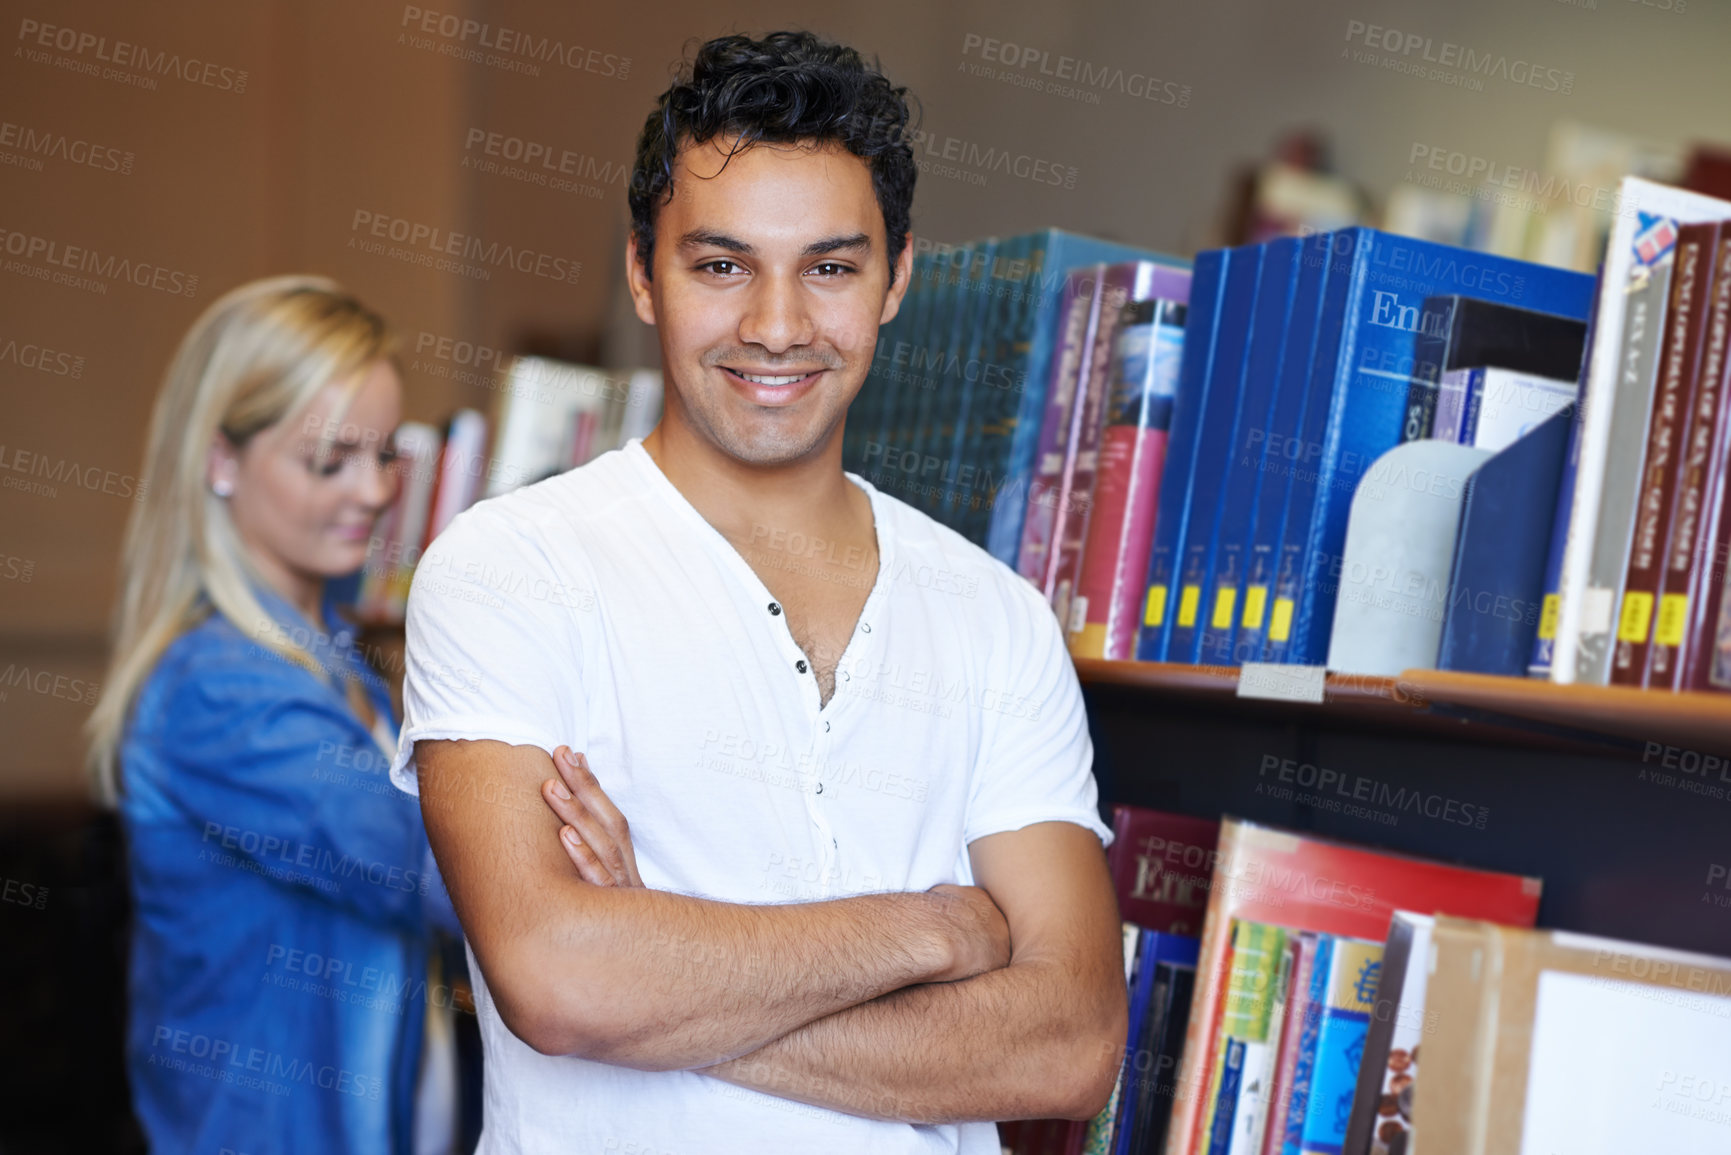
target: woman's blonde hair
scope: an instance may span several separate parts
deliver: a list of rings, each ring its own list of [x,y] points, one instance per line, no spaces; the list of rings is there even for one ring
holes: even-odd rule
[[[329,278],[298,275],[262,279],[237,287],[212,304],[185,335],[168,369],[155,404],[141,477],[146,491],[129,519],[123,544],[120,591],[113,622],[113,650],[100,698],[85,728],[92,785],[99,803],[112,808],[122,788],[118,751],[135,697],[164,651],[179,636],[214,609],[262,645],[317,673],[320,668],[311,655],[277,628],[251,588],[256,579],[225,503],[207,485],[208,454],[219,431],[237,448],[264,429],[299,415],[329,382],[346,384],[345,411],[368,366],[381,358],[396,361],[395,337],[384,320]],[[320,437],[328,442],[336,422],[329,422]]]

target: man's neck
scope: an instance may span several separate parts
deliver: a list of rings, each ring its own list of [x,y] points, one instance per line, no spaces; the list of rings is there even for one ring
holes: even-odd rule
[[[705,520],[736,545],[779,532],[828,532],[842,536],[863,517],[866,536],[871,537],[871,513],[865,494],[845,477],[840,464],[839,437],[808,459],[772,468],[754,466],[729,458],[689,429],[663,421],[643,439],[643,446],[666,478]]]

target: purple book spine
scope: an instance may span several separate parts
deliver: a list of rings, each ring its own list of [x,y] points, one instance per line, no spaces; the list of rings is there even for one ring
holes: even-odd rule
[[[1027,511],[1016,571],[1036,585],[1050,602],[1053,590],[1045,582],[1053,536],[1057,497],[1065,472],[1066,459],[1073,449],[1070,434],[1078,387],[1100,318],[1100,282],[1107,266],[1100,264],[1070,273],[1057,316],[1060,330],[1048,381],[1046,409],[1042,421],[1034,478],[1029,486]]]

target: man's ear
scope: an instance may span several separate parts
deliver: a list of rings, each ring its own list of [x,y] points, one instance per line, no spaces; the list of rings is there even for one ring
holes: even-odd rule
[[[637,236],[634,230],[627,240],[626,273],[636,315],[645,323],[652,326],[656,324],[649,272],[645,263],[639,261]]]
[[[913,236],[911,231],[903,237],[903,245],[894,265],[894,277],[887,291],[880,319],[880,325],[886,324],[896,316],[911,282],[913,258]]]

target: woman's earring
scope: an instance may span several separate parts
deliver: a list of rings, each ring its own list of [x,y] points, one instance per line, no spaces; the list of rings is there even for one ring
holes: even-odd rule
[[[233,482],[228,479],[219,479],[212,482],[211,489],[218,497],[227,498],[233,495],[234,489]]]

